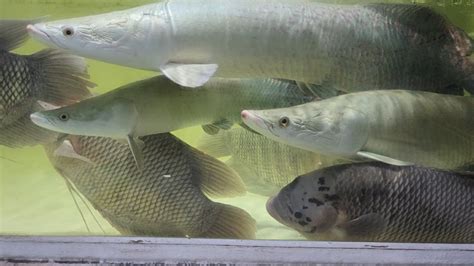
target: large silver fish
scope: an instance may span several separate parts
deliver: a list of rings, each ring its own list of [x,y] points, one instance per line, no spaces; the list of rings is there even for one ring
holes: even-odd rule
[[[473,173],[460,174],[413,166],[405,167],[393,166],[375,162],[371,163],[352,164],[336,166],[315,171],[296,178],[293,182],[281,190],[276,197],[270,199],[267,204],[267,210],[276,220],[296,230],[309,239],[326,240],[361,241],[431,242],[474,243],[474,177]]]
[[[246,108],[267,108],[286,107],[311,101],[314,96],[299,89],[295,82],[269,79],[214,79],[206,84],[199,90],[183,90],[180,86],[163,76],[158,76],[149,79],[132,83],[96,97],[90,98],[75,104],[58,109],[32,114],[31,118],[34,123],[47,129],[68,134],[111,137],[117,139],[127,140],[140,167],[142,159],[138,147],[138,137],[159,133],[168,132],[192,126],[203,125],[207,133],[216,134],[220,128],[228,129],[235,123],[241,123],[240,112]]]
[[[134,161],[126,145],[109,138],[77,136],[69,136],[61,142],[47,146],[46,151],[52,163],[62,176],[69,180],[115,228],[123,234],[157,236],[179,236],[219,238],[254,238],[256,225],[252,217],[244,210],[228,205],[213,202],[206,195],[218,197],[241,195],[245,193],[245,187],[238,175],[223,163],[187,145],[169,133],[144,137],[144,168],[141,172],[134,167]]]
[[[461,169],[473,164],[474,160],[474,97],[450,96],[426,92],[393,90],[364,92],[343,95],[320,101],[287,108],[256,111],[243,111],[242,116],[245,123],[254,130],[276,141],[325,155],[354,159],[363,158],[398,165],[415,164],[443,169]]]
[[[219,157],[232,156],[225,162],[230,166],[241,176],[250,192],[270,196],[292,181],[295,177],[309,172],[326,165],[337,163],[327,158],[323,158],[318,154],[286,145],[269,139],[265,137],[242,128],[237,127],[226,131],[222,131],[215,135],[204,135],[198,143],[197,148],[214,157]]]
[[[41,101],[57,105],[63,105],[75,102],[89,95],[88,88],[94,85],[86,80],[88,76],[85,61],[80,57],[69,55],[60,51],[47,49],[31,55],[20,55],[10,52],[26,40],[28,36],[26,26],[35,20],[0,20],[0,145],[11,147],[20,147],[52,142],[58,134],[34,125],[29,119],[29,115],[33,112],[43,110]]]
[[[302,1],[270,0],[266,1],[244,0],[170,0],[131,9],[98,15],[37,24],[29,26],[32,36],[50,46],[68,50],[83,56],[132,67],[160,71],[178,84],[189,87],[198,87],[205,83],[213,76],[229,78],[284,78],[310,84],[317,84],[343,91],[390,89],[424,90],[447,93],[462,94],[462,87],[474,91],[474,63],[467,57],[472,53],[473,43],[466,33],[429,8],[415,5],[392,4],[334,5]]]

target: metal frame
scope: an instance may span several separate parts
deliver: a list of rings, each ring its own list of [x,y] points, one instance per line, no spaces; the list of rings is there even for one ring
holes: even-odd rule
[[[192,263],[207,264],[211,263],[234,264],[287,264],[291,263],[306,264],[412,264],[474,264],[474,244],[423,244],[389,243],[336,242],[290,241],[241,240],[162,238],[120,237],[35,237],[5,236],[0,238],[0,263],[14,264],[45,263],[62,263],[66,264],[75,263],[135,263],[139,264],[158,263],[172,264],[183,263]]]

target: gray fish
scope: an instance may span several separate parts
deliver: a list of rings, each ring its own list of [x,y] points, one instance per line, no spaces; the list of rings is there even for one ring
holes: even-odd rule
[[[235,78],[251,78],[274,77],[321,85],[348,92],[367,90],[392,89],[423,90],[456,94],[463,93],[463,88],[474,91],[474,62],[468,57],[473,51],[473,42],[465,32],[428,7],[416,5],[394,4],[338,5],[323,4],[309,1],[270,0],[266,1],[244,0],[170,0],[125,10],[91,16],[41,23],[29,26],[32,36],[50,46],[69,50],[86,57],[137,68],[159,71],[178,84],[189,87],[199,87],[208,81],[210,77]]]
[[[474,193],[474,173],[463,174],[413,166],[401,167],[374,162],[370,163],[351,164],[336,166],[315,171],[301,176],[280,191],[278,195],[267,202],[267,210],[278,221],[296,230],[309,239],[355,241],[437,242],[474,243],[474,211],[473,207]]]
[[[392,90],[390,91],[371,91],[348,94],[287,108],[241,112],[244,122],[252,129],[271,139],[299,148],[327,155],[352,159],[370,159],[396,165],[410,165],[414,164],[448,170],[463,169],[474,162],[474,97],[445,95],[418,91]]]
[[[232,156],[226,163],[239,173],[247,186],[248,190],[254,193],[270,196],[292,181],[294,177],[314,170],[319,168],[323,165],[333,164],[336,162],[328,158],[322,158],[319,154],[292,147],[269,139],[265,137],[251,132],[245,129],[237,127],[226,131],[222,131],[215,135],[205,135],[201,138],[197,148],[215,157]]]
[[[217,197],[230,197],[245,194],[245,187],[238,175],[223,163],[187,145],[169,133],[143,137],[144,168],[140,172],[135,166],[134,160],[126,145],[110,138],[77,136],[67,136],[63,141],[47,147],[47,153],[52,163],[62,176],[69,180],[115,228],[123,234],[132,235],[224,238],[255,238],[256,224],[252,217],[245,211],[236,207],[211,201],[206,195]]]
[[[28,36],[26,26],[35,21],[29,20],[0,20],[0,144],[10,147],[16,147],[29,146],[48,142],[56,138],[57,133],[51,132],[36,126],[30,121],[29,116],[32,112],[43,110],[37,101],[41,101],[57,105],[71,104],[90,95],[87,87],[93,87],[92,83],[87,81],[87,73],[85,61],[80,57],[69,55],[61,51],[49,49],[44,50],[31,55],[20,55],[10,52],[26,40]]]
[[[37,125],[47,129],[68,134],[109,137],[128,141],[132,152],[137,162],[137,166],[142,167],[141,151],[136,147],[140,144],[136,137],[168,132],[193,126],[202,125],[204,130],[210,134],[215,134],[221,129],[228,129],[235,123],[241,123],[240,112],[246,108],[260,108],[264,109],[291,106],[313,100],[317,94],[312,90],[318,88],[301,88],[293,81],[287,81],[271,79],[213,79],[198,90],[187,90],[173,82],[163,75],[131,83],[99,96],[93,97],[77,103],[53,110],[35,113],[31,114],[31,120]]]

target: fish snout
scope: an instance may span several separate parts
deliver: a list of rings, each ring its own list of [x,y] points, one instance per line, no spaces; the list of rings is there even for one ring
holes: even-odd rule
[[[47,31],[42,30],[42,26],[44,29],[45,25],[40,23],[39,23],[37,24],[28,24],[26,28],[29,35],[34,39],[48,46],[57,47],[55,48],[60,48],[50,37],[46,32]]]
[[[253,114],[251,111],[243,110],[241,113],[241,117],[244,123],[252,129],[260,133],[261,130],[264,125],[264,124],[261,118]]]
[[[49,123],[48,119],[47,119],[42,115],[38,112],[37,112],[30,114],[30,120],[36,125],[40,127],[46,128],[49,129]]]
[[[279,135],[274,132],[274,127],[272,123],[266,120],[262,117],[261,117],[252,111],[243,110],[241,113],[241,117],[243,122],[251,129],[257,133],[272,138],[270,137],[276,136],[274,137],[279,137]]]
[[[245,120],[250,119],[252,115],[251,114],[249,111],[245,110],[244,109],[241,113],[241,116],[243,120]]]
[[[273,196],[268,199],[266,203],[266,209],[269,214],[276,220],[278,221],[282,221],[282,220],[278,213],[276,209],[275,202],[276,201],[275,198],[277,197]]]
[[[28,24],[26,28],[28,33],[33,37],[47,37],[47,35],[43,32],[38,29],[38,28],[31,24]]]

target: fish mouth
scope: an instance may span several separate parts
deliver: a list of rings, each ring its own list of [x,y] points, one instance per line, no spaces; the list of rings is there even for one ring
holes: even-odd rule
[[[30,24],[27,26],[27,30],[30,36],[35,39],[41,42],[46,45],[50,46],[52,45],[58,48],[60,48],[48,34],[44,31],[40,29],[41,28],[34,25]]]
[[[252,111],[243,110],[241,113],[241,117],[244,123],[253,130],[263,135],[265,130],[269,132],[276,137],[280,137],[272,130],[273,128],[273,124],[267,121],[263,118],[251,112]]]
[[[273,206],[276,204],[276,196],[273,196],[268,199],[266,203],[266,209],[270,216],[274,218],[276,220],[281,223],[283,223],[283,219],[280,216],[276,210],[277,209]]]
[[[51,122],[45,117],[38,112],[36,112],[31,114],[30,115],[30,120],[36,125],[40,127],[52,130]]]

